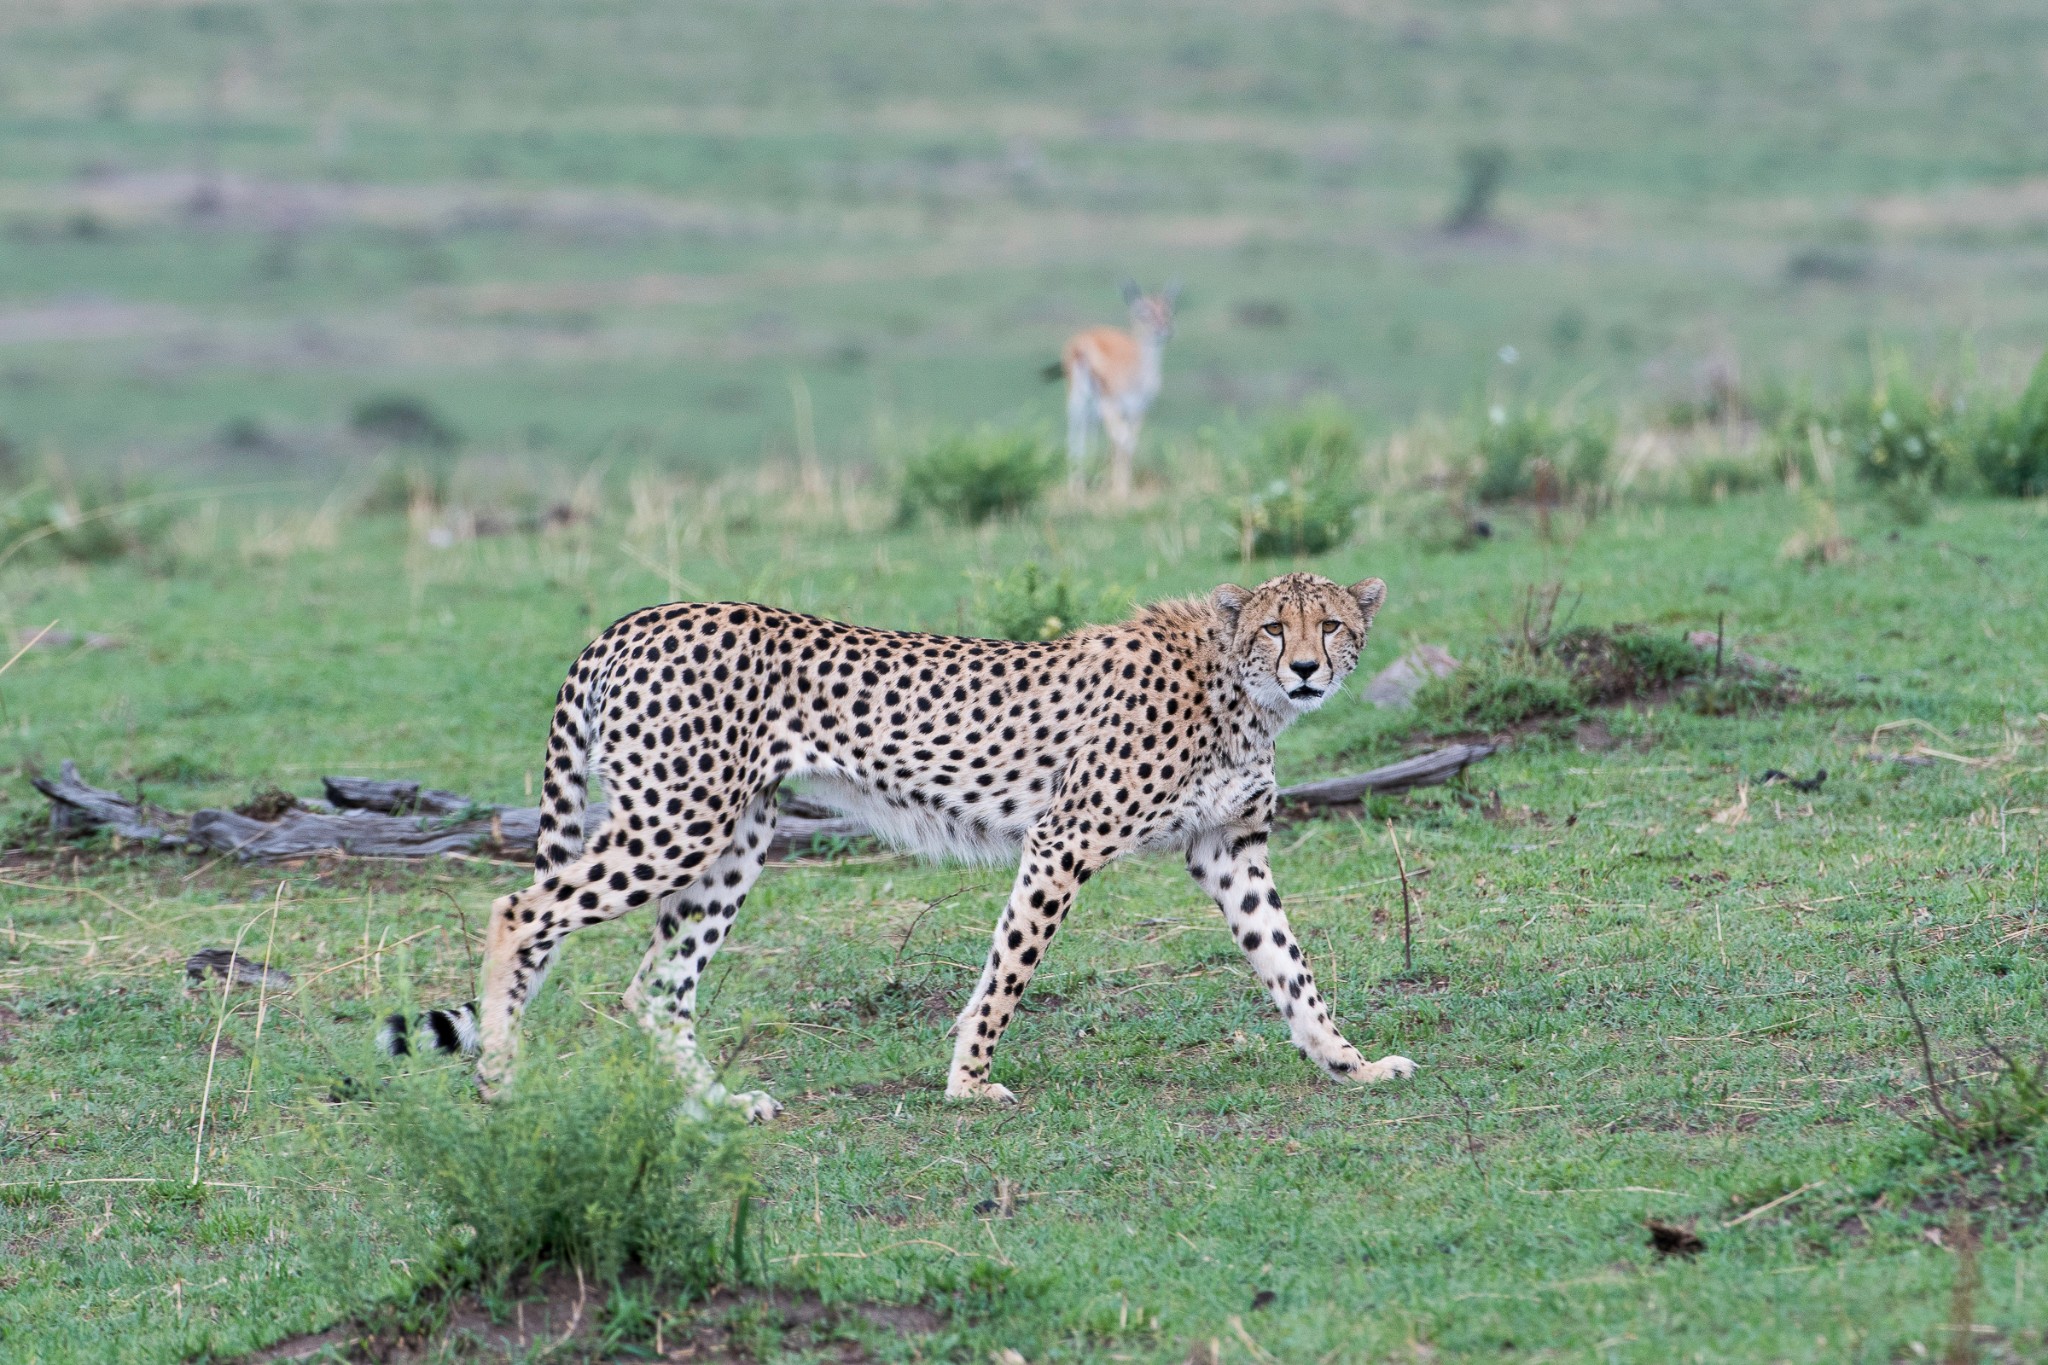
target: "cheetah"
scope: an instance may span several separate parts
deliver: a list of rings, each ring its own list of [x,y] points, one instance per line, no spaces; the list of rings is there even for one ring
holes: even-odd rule
[[[1412,1075],[1415,1063],[1399,1055],[1368,1062],[1340,1033],[1284,913],[1267,851],[1276,802],[1274,740],[1294,718],[1323,706],[1354,667],[1387,588],[1377,577],[1349,586],[1295,572],[1248,590],[1231,584],[1047,643],[986,640],[864,628],[750,603],[669,604],[622,617],[584,650],[560,689],[548,741],[534,884],[493,903],[479,1007],[429,1015],[438,1047],[480,1052],[479,1083],[488,1096],[510,1079],[519,1019],[566,934],[654,904],[653,938],[625,999],[690,1088],[762,1119],[780,1111],[765,1092],[725,1093],[699,1053],[694,1028],[697,988],[767,860],[780,782],[791,778],[912,852],[987,861],[1022,856],[986,962],[959,1019],[945,1093],[952,1098],[1015,1101],[991,1076],[997,1045],[1082,886],[1109,861],[1140,850],[1179,850],[1288,1024],[1295,1047],[1335,1080],[1358,1083]],[[585,844],[589,771],[603,774],[610,810]]]

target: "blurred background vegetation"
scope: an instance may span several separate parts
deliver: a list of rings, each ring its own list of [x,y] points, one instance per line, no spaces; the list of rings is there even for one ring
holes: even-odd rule
[[[2024,0],[1671,3],[1261,3],[900,4],[290,0],[266,4],[73,1],[0,10],[0,420],[14,464],[40,487],[203,481],[304,488],[386,479],[393,447],[446,466],[464,459],[703,475],[779,461],[899,488],[903,462],[981,423],[1049,434],[1061,400],[1037,375],[1073,327],[1119,319],[1119,278],[1189,285],[1144,454],[1152,480],[1196,444],[1240,468],[1240,531],[1280,547],[1327,540],[1330,508],[1249,486],[1251,463],[1286,465],[1261,487],[1430,419],[1465,432],[1480,491],[1520,495],[1553,436],[1560,488],[1583,486],[1596,465],[1670,465],[1630,450],[1640,432],[1713,430],[1704,487],[1740,487],[1788,414],[1889,410],[1913,423],[2018,395],[2048,319],[2048,95],[2038,10]],[[1882,453],[1918,487],[1943,481],[1901,439]],[[1310,427],[1259,436],[1275,410],[1305,406]],[[2023,452],[1992,483],[2038,487]],[[1850,463],[1883,463],[1852,430]]]

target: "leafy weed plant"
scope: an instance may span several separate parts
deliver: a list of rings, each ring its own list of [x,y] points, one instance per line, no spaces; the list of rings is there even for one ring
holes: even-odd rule
[[[1474,492],[1481,502],[1502,502],[1539,493],[1549,497],[1582,495],[1597,489],[1604,478],[1614,442],[1608,427],[1593,421],[1560,422],[1539,408],[1496,405],[1488,409],[1473,445],[1479,468]]]
[[[1416,697],[1417,717],[1432,733],[1500,732],[1537,721],[1577,717],[1594,707],[1676,693],[1680,704],[1697,714],[1720,716],[1742,714],[1789,702],[1800,694],[1790,675],[1731,661],[1717,674],[1708,654],[1674,633],[1626,623],[1610,627],[1574,627],[1551,634],[1548,627],[1477,651],[1455,673],[1429,681]]]
[[[1918,1046],[1931,1114],[1918,1125],[1942,1148],[1967,1159],[1982,1160],[2048,1132],[2048,1049],[2043,1049],[2030,1059],[2007,1049],[1979,1025],[1977,1035],[1993,1063],[1988,1079],[1967,1079],[1936,1061],[1926,1025],[1902,973],[1894,943],[1888,964],[1892,984],[1908,1015]]]
[[[747,1197],[747,1153],[738,1120],[693,1117],[675,1080],[640,1038],[610,1042],[578,1057],[574,1066],[528,1065],[507,1094],[486,1107],[476,1100],[465,1070],[403,1075],[379,1090],[364,1121],[381,1160],[396,1171],[403,1189],[424,1193],[438,1213],[433,1225],[434,1281],[445,1288],[477,1287],[496,1292],[548,1265],[567,1265],[609,1284],[631,1267],[687,1294],[706,1290],[733,1266],[739,1212]]]
[[[975,600],[975,630],[990,638],[1030,641],[1051,641],[1087,625],[1123,618],[1131,604],[1129,596],[1114,588],[1091,592],[1077,586],[1065,571],[1050,575],[1040,564],[1032,560],[1009,574],[989,577],[978,584]]]
[[[904,467],[901,494],[902,520],[909,521],[924,509],[963,525],[977,526],[998,517],[1015,515],[1036,505],[1060,475],[1061,457],[1037,434],[985,426],[972,431],[941,436]]]
[[[1321,554],[1339,547],[1351,537],[1355,515],[1366,499],[1359,477],[1360,442],[1351,420],[1337,407],[1325,403],[1276,420],[1264,430],[1243,469],[1248,489],[1233,510],[1242,559]]]
[[[2004,496],[2027,497],[2048,493],[2048,356],[2037,366],[2021,399],[2008,407],[1995,407],[1970,425],[1967,439],[1977,471],[1991,490]]]

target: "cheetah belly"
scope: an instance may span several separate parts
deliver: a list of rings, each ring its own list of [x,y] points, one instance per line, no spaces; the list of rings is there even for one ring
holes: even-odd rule
[[[801,775],[806,793],[842,813],[863,821],[890,845],[927,858],[998,864],[1014,861],[1038,809],[1019,809],[1006,819],[991,812],[985,815],[953,814],[933,804],[919,805],[903,795],[883,794],[857,780],[838,774]]]

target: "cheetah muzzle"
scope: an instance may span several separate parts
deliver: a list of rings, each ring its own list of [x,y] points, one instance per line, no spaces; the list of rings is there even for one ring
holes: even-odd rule
[[[653,905],[653,939],[625,998],[701,1103],[733,1105],[760,1119],[780,1110],[764,1092],[727,1092],[699,1051],[694,1028],[697,988],[763,867],[775,826],[777,785],[795,777],[899,846],[931,856],[1019,860],[986,963],[959,1019],[947,1095],[1010,1102],[1015,1096],[990,1078],[996,1045],[1083,884],[1112,859],[1142,850],[1179,849],[1287,1022],[1296,1048],[1334,1080],[1361,1083],[1411,1075],[1415,1064],[1400,1055],[1367,1062],[1339,1033],[1282,908],[1267,849],[1275,808],[1274,740],[1295,717],[1323,705],[1355,667],[1386,586],[1374,577],[1347,588],[1312,574],[1288,574],[1249,590],[1226,584],[1204,598],[1158,603],[1124,622],[1040,644],[873,630],[747,603],[673,604],[641,610],[614,623],[582,653],[560,689],[548,739],[535,883],[493,903],[478,1006],[427,1014],[421,1034],[447,1050],[480,1051],[480,1081],[487,1095],[511,1077],[518,1021],[567,933]],[[585,843],[589,773],[603,776],[610,810]],[[403,1018],[385,1036],[404,1050]]]

